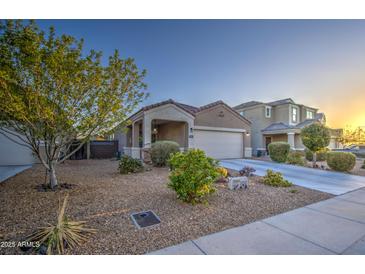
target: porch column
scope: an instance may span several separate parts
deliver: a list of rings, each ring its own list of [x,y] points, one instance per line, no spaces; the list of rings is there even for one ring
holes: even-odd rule
[[[135,129],[135,122],[132,122],[131,133],[131,147],[134,147],[135,132],[134,127]]]
[[[151,147],[151,122],[152,122],[150,118],[146,117],[143,120],[143,145],[146,149],[147,148]]]
[[[132,124],[132,147],[133,147],[137,146],[135,145],[135,141],[134,141],[136,137],[136,133],[135,128],[136,128],[136,124],[134,121]]]
[[[187,121],[188,131],[188,140],[187,147],[188,145],[187,149],[194,148],[194,124],[192,119],[191,121]]]
[[[288,132],[287,134],[288,138],[288,142],[290,146],[291,149],[295,149],[295,133],[293,132]]]
[[[135,121],[132,125],[132,147],[139,147],[139,140],[138,142],[139,136],[139,127],[138,123],[137,126]]]

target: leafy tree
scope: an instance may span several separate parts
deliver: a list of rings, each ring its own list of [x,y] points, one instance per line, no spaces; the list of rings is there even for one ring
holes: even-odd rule
[[[56,36],[54,28],[50,28],[47,34],[39,29],[34,21],[27,22],[8,20],[0,23],[0,133],[17,143],[31,149],[50,174],[49,184],[53,188],[57,186],[56,165],[68,158],[93,136],[105,134],[116,125],[125,123],[128,114],[146,97],[144,79],[146,70],[139,70],[132,58],[121,59],[117,50],[109,59],[107,65],[102,65],[102,53],[91,50],[88,54],[83,54],[83,41],[68,35]],[[81,142],[74,150],[70,151],[71,147],[75,140]],[[40,151],[44,146],[44,154]]]
[[[317,153],[318,152],[322,150],[328,146],[330,141],[330,132],[328,128],[320,123],[314,123],[302,129],[301,134],[302,141],[305,147],[306,146],[313,154],[313,167],[317,166],[316,165]]]

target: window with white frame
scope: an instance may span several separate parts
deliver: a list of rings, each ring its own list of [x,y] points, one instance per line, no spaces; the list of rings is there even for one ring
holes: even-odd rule
[[[265,117],[267,118],[271,118],[271,114],[272,110],[271,106],[265,106]]]
[[[292,107],[292,121],[293,123],[297,123],[298,121],[298,108],[294,107]]]
[[[314,112],[312,110],[308,110],[307,108],[306,114],[306,118],[309,119],[313,119],[314,117]]]

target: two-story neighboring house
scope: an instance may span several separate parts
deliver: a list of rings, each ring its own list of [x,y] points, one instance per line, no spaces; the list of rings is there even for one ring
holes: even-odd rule
[[[254,155],[256,155],[258,151],[267,151],[267,147],[271,142],[282,141],[288,142],[292,149],[302,150],[304,147],[300,137],[301,129],[315,122],[327,123],[324,113],[318,113],[318,109],[300,104],[295,103],[291,98],[266,103],[254,101],[247,102],[234,107],[241,115],[251,121],[251,143]],[[338,138],[341,133],[341,130],[331,130],[331,140],[330,147],[335,148],[339,147]]]

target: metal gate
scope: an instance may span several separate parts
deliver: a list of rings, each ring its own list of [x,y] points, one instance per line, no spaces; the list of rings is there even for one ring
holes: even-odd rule
[[[95,159],[105,159],[112,158],[116,157],[118,150],[118,140],[106,141],[102,140],[104,141],[90,141],[90,158]]]

